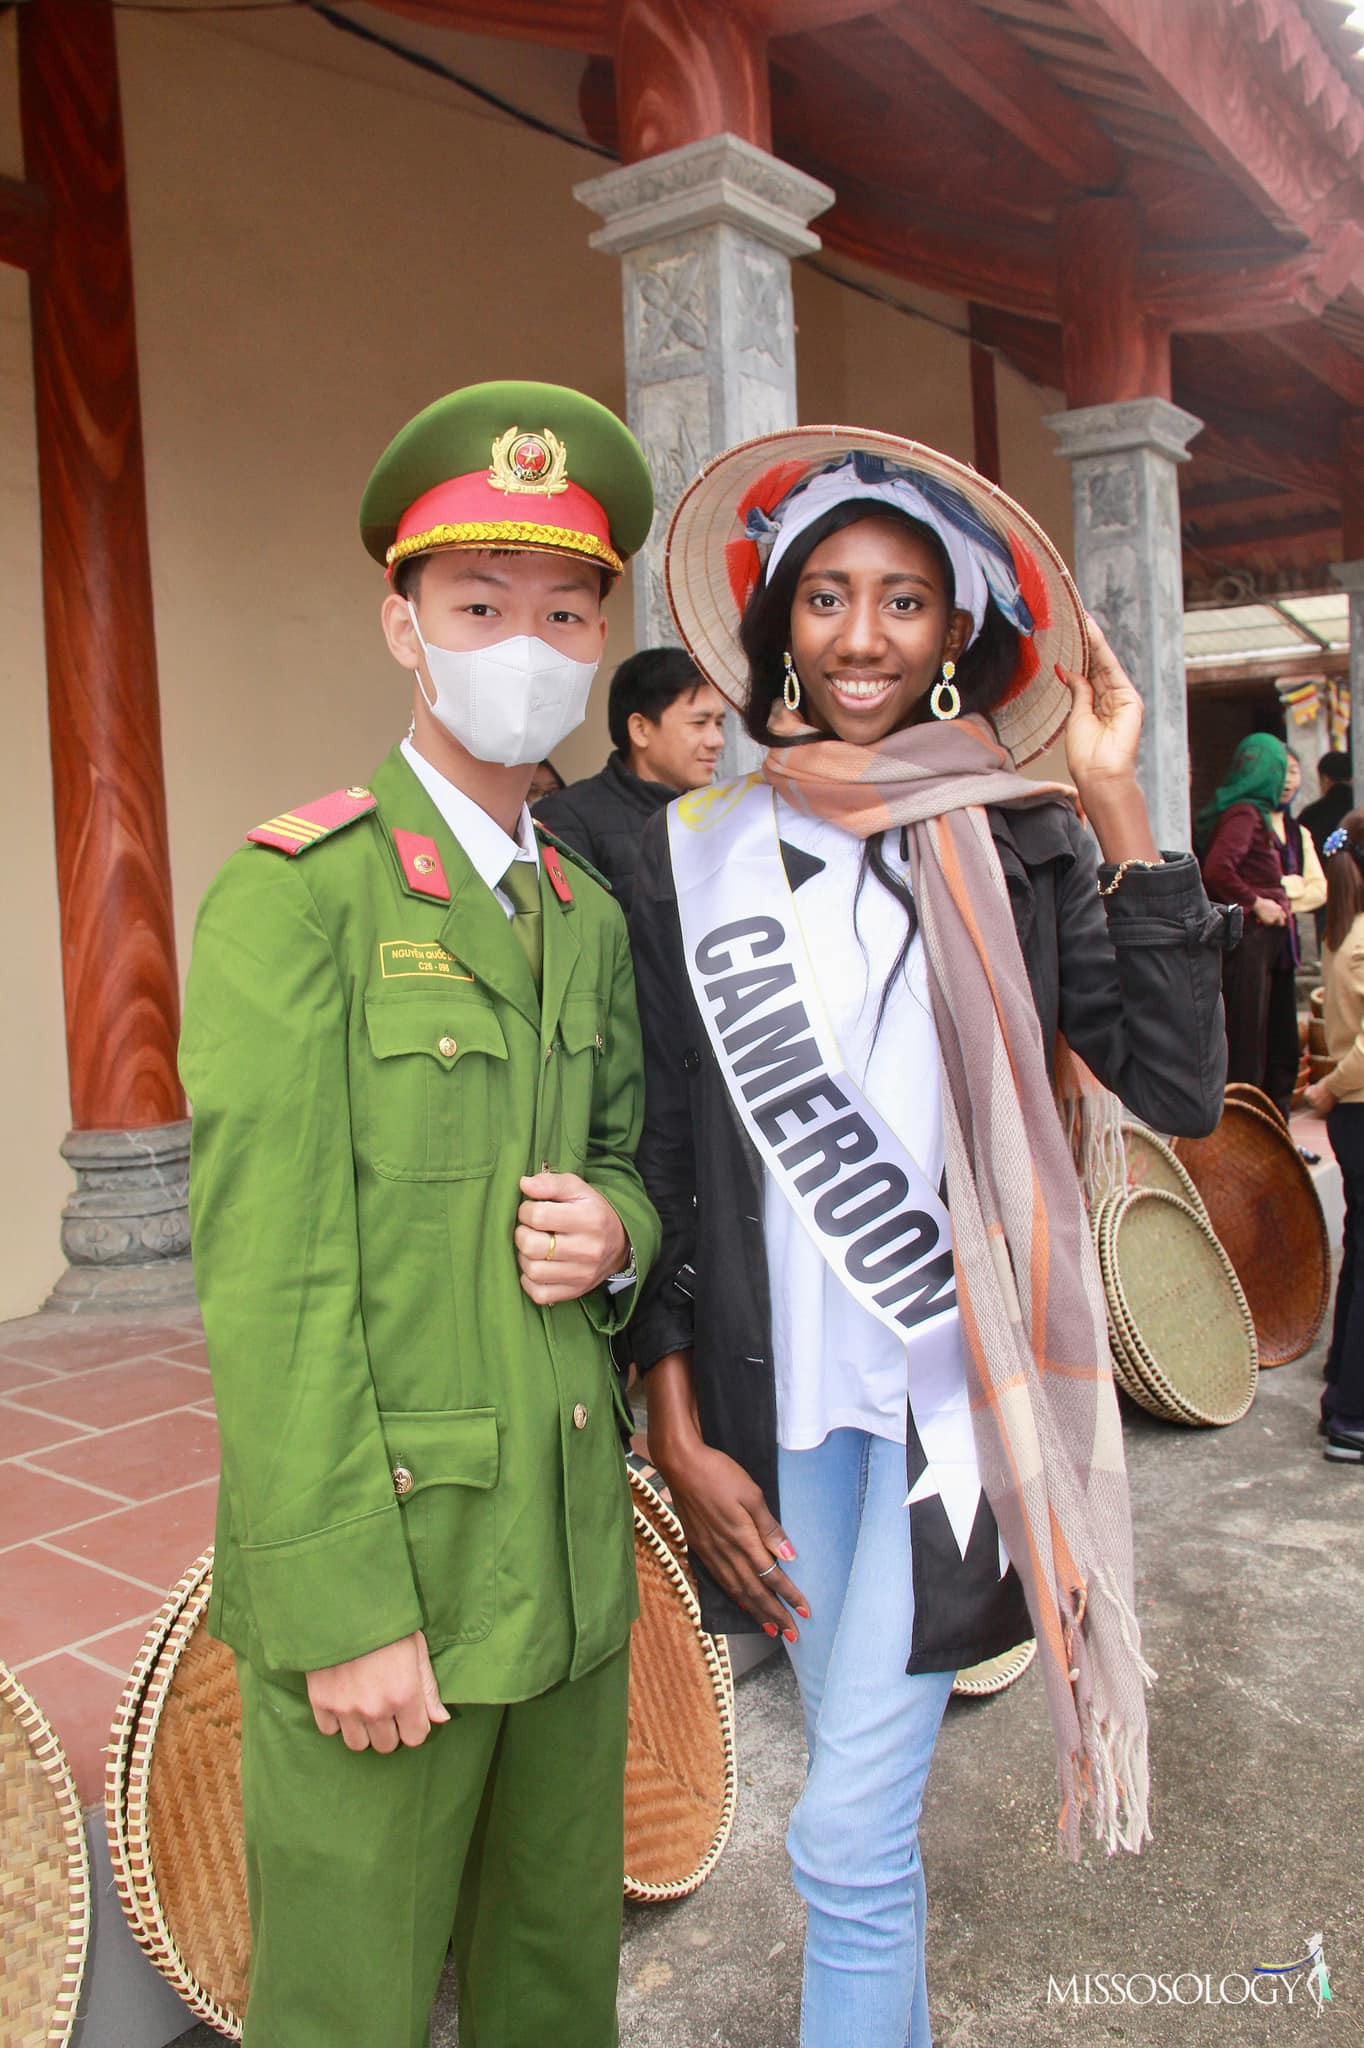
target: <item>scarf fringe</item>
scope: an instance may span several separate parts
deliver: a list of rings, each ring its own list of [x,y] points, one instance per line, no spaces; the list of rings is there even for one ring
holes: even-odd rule
[[[1071,1754],[1063,1778],[1058,1847],[1073,1860],[1079,1859],[1081,1825],[1087,1816],[1095,1836],[1111,1856],[1120,1848],[1136,1854],[1153,1838],[1149,1820],[1149,1759],[1145,1715],[1135,1722],[1119,1719],[1094,1696],[1095,1671],[1112,1667],[1112,1654],[1102,1655],[1098,1638],[1115,1630],[1144,1686],[1154,1683],[1157,1675],[1141,1653],[1139,1622],[1111,1570],[1096,1568],[1082,1624],[1070,1648],[1078,1663],[1070,1675],[1082,1747]]]

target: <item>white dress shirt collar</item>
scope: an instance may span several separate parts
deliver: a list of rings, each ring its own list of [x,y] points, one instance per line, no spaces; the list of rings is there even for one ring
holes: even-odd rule
[[[539,857],[529,808],[523,804],[517,823],[516,837],[509,836],[484,810],[421,755],[409,738],[401,742],[402,754],[482,880],[495,892],[512,859],[527,861],[539,868]]]

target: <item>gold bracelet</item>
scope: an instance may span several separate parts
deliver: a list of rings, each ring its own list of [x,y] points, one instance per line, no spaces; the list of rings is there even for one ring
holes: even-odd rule
[[[1138,868],[1149,871],[1164,864],[1163,860],[1150,861],[1135,858],[1126,860],[1119,865],[1112,880],[1106,887],[1101,885],[1097,888],[1099,896],[1105,898],[1112,895],[1118,888],[1129,869]]]

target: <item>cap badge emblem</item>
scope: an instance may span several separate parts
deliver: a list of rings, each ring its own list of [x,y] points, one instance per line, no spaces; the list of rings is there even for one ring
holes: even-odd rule
[[[493,442],[489,482],[493,488],[513,493],[555,495],[568,490],[567,451],[562,442],[549,430],[523,433],[515,425]]]

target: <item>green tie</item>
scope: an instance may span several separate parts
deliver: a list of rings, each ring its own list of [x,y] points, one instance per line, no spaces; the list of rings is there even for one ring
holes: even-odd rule
[[[543,952],[543,931],[539,887],[538,865],[531,862],[513,859],[499,885],[513,904],[512,932],[526,956],[537,990],[541,987]]]

